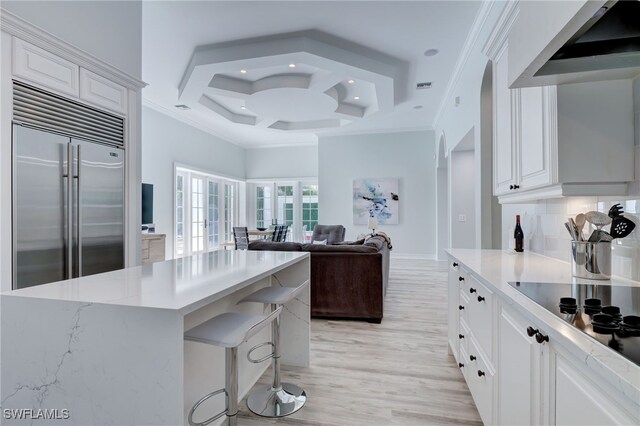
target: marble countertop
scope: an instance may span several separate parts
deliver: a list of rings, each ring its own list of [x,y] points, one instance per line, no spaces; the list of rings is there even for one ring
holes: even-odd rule
[[[225,297],[235,291],[300,261],[309,256],[307,252],[285,252],[221,250],[202,254],[68,280],[0,293],[4,297],[16,296],[55,300],[73,301],[176,310],[185,315],[205,305]]]
[[[562,261],[533,253],[517,253],[512,251],[468,249],[450,249],[446,251],[479,278],[481,282],[497,293],[508,303],[518,310],[528,313],[552,339],[585,363],[589,367],[601,373],[603,377],[610,378],[614,386],[634,401],[640,401],[640,367],[609,348],[596,341],[556,316],[512,287],[507,283],[515,281],[528,282],[569,283],[574,282],[594,284],[603,283],[603,281],[576,279],[572,277],[570,264]],[[618,286],[640,286],[640,282],[614,277],[607,284]]]

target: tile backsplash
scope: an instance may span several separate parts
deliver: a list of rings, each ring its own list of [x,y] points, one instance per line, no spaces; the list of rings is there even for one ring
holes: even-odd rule
[[[570,258],[570,243],[571,239],[564,225],[568,218],[592,210],[607,213],[612,205],[619,203],[624,207],[624,215],[635,222],[637,227],[627,238],[614,240],[612,249],[612,270],[615,275],[635,280],[640,280],[640,195],[633,198],[623,199],[611,197],[569,197],[562,199],[542,200],[537,202],[525,204],[503,204],[502,209],[502,244],[503,248],[513,247],[513,229],[515,225],[515,216],[519,213],[525,236],[525,249],[569,262]],[[593,229],[588,222],[585,226],[585,239],[589,236]],[[603,229],[608,230],[608,226]]]

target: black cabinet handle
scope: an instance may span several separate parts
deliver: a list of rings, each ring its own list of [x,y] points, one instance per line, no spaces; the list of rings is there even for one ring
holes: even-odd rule
[[[521,187],[518,185],[513,185],[513,189],[518,189]]]
[[[459,339],[463,339],[465,336],[463,334],[459,334],[458,338],[459,336]]]
[[[454,262],[453,263],[453,267],[457,267],[458,265],[458,263]]]
[[[472,355],[470,355],[470,361],[472,361],[476,360],[476,356]]]
[[[469,291],[471,293],[475,293],[476,291],[476,289],[474,288],[470,288]]]
[[[486,299],[482,296],[478,296],[477,298],[478,302],[481,302],[485,300]]]
[[[463,368],[464,366],[464,364],[462,363],[458,363],[459,368]]]
[[[528,327],[527,328],[527,333],[529,337],[532,337],[538,333],[538,329],[534,329],[534,328],[530,326]]]
[[[537,332],[535,337],[537,342],[540,344],[544,343],[542,342],[547,342],[549,341],[549,337],[546,335],[544,335],[539,332]]]
[[[465,280],[463,277],[459,277],[459,281],[461,281],[461,282]]]
[[[463,305],[459,305],[458,309],[459,307],[459,310],[464,310],[464,306]]]
[[[485,376],[485,373],[483,371],[479,370],[478,371],[477,373],[479,377]]]

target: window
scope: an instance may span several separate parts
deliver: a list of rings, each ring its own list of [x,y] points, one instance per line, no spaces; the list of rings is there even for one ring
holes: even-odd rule
[[[278,224],[289,226],[287,241],[308,241],[314,226],[318,223],[318,186],[316,182],[309,182],[289,181],[287,182],[261,182],[255,184],[255,204],[249,212],[248,223],[254,223],[256,227],[268,227],[273,224],[273,219],[277,219]]]
[[[233,227],[237,222],[238,183],[230,180],[184,168],[176,167],[175,200],[174,256],[182,256],[214,250],[219,248],[222,243],[232,240],[233,236]]]
[[[176,175],[176,228],[175,249],[176,255],[182,255],[184,252],[184,184],[185,176],[180,174]]]
[[[302,224],[305,232],[311,232],[318,223],[318,185],[304,185],[302,188]]]
[[[278,224],[285,225],[293,226],[294,219],[293,215],[294,207],[294,201],[293,186],[289,185],[285,185],[281,186],[277,186],[277,212]]]
[[[257,186],[256,207],[256,224],[258,228],[263,227],[268,227],[272,222],[272,188],[271,184],[266,186]]]

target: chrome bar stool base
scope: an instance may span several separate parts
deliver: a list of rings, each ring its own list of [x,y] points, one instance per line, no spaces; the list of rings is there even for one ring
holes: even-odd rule
[[[270,385],[257,386],[251,393],[247,399],[247,406],[252,413],[264,417],[280,417],[287,416],[296,412],[303,407],[307,399],[306,394],[303,389],[296,385],[288,383],[282,383],[280,389],[275,389]]]

